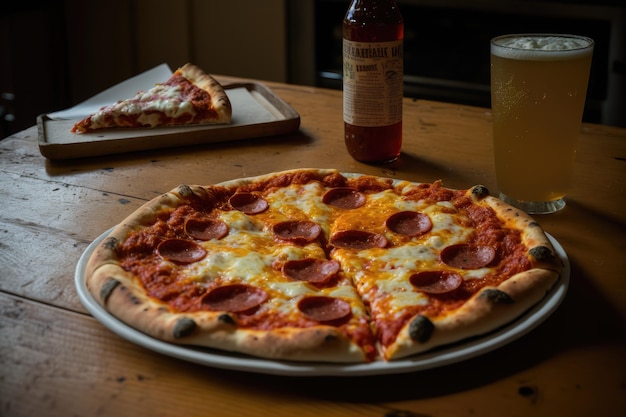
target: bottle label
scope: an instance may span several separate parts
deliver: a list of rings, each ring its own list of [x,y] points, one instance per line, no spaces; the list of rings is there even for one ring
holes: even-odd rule
[[[356,42],[343,39],[343,117],[345,122],[356,126],[371,127],[385,126],[397,123],[402,120],[403,77],[403,40],[383,42]]]

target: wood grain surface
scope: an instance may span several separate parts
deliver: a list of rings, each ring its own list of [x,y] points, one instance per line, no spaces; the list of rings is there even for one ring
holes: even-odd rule
[[[255,415],[300,416],[456,417],[461,416],[626,416],[626,287],[624,283],[626,267],[626,129],[584,124],[575,169],[575,178],[566,209],[556,214],[535,217],[564,247],[572,267],[569,293],[555,314],[530,334],[494,352],[457,364],[422,372],[366,377],[284,377],[216,369],[164,356],[133,344],[110,332],[86,312],[77,295],[73,280],[77,261],[89,243],[144,203],[181,183],[206,184],[293,168],[331,168],[424,182],[442,179],[446,186],[459,189],[482,183],[496,195],[491,139],[491,115],[489,109],[418,100],[404,100],[404,151],[398,162],[384,166],[370,166],[353,161],[344,150],[341,93],[337,91],[267,82],[272,91],[300,113],[301,129],[289,135],[64,161],[49,161],[38,152],[36,126],[0,141],[0,276],[0,416],[251,416]],[[221,82],[245,81],[222,76]]]

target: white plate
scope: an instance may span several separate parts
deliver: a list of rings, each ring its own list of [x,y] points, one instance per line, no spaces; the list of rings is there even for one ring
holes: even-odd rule
[[[172,344],[155,339],[133,328],[118,320],[97,303],[86,288],[85,277],[86,264],[95,248],[111,231],[106,231],[86,248],[78,262],[75,274],[75,282],[80,299],[88,311],[107,328],[128,341],[165,355],[204,365],[226,369],[278,375],[303,376],[353,376],[387,374],[419,371],[443,366],[469,359],[499,348],[523,336],[535,328],[550,316],[558,307],[564,298],[568,289],[570,274],[570,264],[564,249],[552,236],[548,236],[565,267],[556,285],[542,301],[532,308],[523,316],[506,326],[489,334],[411,357],[390,362],[380,361],[356,364],[304,363],[263,359],[227,352]]]

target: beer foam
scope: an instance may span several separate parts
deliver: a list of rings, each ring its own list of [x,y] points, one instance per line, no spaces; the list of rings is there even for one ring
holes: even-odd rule
[[[561,35],[514,35],[495,38],[491,44],[491,53],[498,56],[511,59],[542,60],[552,60],[573,59],[581,57],[592,53],[593,47],[593,42],[590,38]]]

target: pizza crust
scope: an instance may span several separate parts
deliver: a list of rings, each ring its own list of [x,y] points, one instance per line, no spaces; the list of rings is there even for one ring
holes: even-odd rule
[[[345,337],[343,333],[331,326],[319,326],[302,329],[285,328],[270,332],[244,329],[238,329],[235,320],[227,312],[200,312],[180,314],[171,311],[165,306],[145,296],[144,292],[136,285],[133,277],[114,264],[104,264],[96,269],[87,282],[87,287],[99,304],[115,314],[117,318],[148,335],[162,341],[178,344],[199,346],[240,353],[271,359],[332,362],[365,362],[366,358],[361,349]]]
[[[563,268],[563,264],[557,255],[553,246],[545,233],[539,224],[529,215],[521,210],[517,209],[494,197],[490,196],[486,198],[486,202],[498,215],[503,221],[511,227],[522,231],[522,241],[530,250],[530,257],[534,268],[551,270],[559,274]]]
[[[485,335],[517,319],[542,300],[558,280],[559,274],[553,271],[538,269],[533,269],[516,275],[497,287],[486,287],[476,294],[458,310],[445,317],[428,319],[433,326],[428,337],[422,342],[415,340],[415,336],[411,335],[411,320],[406,324],[400,332],[395,343],[388,348],[385,352],[386,359],[393,360],[410,356],[474,337]]]
[[[206,325],[206,315],[198,316],[198,327],[197,331],[184,339],[182,343],[216,348],[216,349],[242,353],[264,358],[284,360],[347,363],[355,363],[368,361],[363,351],[336,328],[331,326],[319,326],[302,329],[284,328],[269,332],[265,331],[238,329],[233,325],[216,332],[210,325]]]
[[[503,282],[496,287],[486,287],[476,294],[459,309],[446,317],[426,318],[433,325],[424,341],[418,341],[416,336],[411,334],[411,320],[406,324],[399,334],[396,342],[386,350],[385,355],[390,360],[410,356],[442,346],[489,333],[517,319],[542,300],[558,281],[563,268],[563,264],[547,236],[536,221],[528,214],[489,195],[487,189],[477,185],[468,191],[475,203],[485,205],[493,209],[504,223],[521,232],[522,241],[529,250],[528,257],[532,265],[532,269],[521,272]],[[540,253],[539,258],[532,253]]]
[[[230,123],[232,116],[232,105],[225,91],[216,79],[214,79],[211,75],[207,74],[194,64],[187,63],[178,70],[182,75],[193,83],[198,87],[208,92],[211,98],[213,108],[214,108],[218,115],[218,118],[211,123]]]

